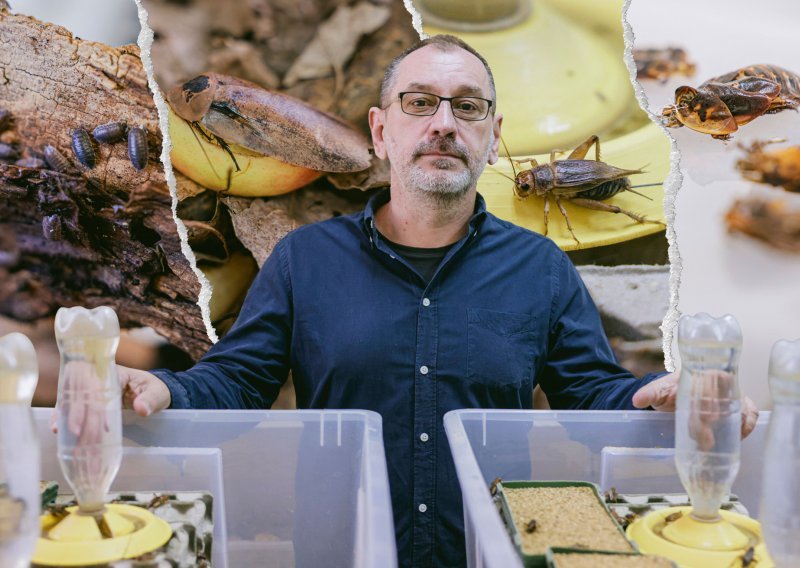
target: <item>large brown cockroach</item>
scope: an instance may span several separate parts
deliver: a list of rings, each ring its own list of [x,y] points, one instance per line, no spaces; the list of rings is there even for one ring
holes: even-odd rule
[[[323,112],[294,97],[267,90],[245,80],[214,73],[205,73],[170,90],[167,96],[170,106],[182,118],[190,122],[205,136],[211,135],[224,149],[231,143],[283,161],[322,171],[337,172],[360,171],[370,167],[370,158],[365,137],[338,118]]]
[[[730,231],[738,231],[759,239],[774,247],[793,252],[800,252],[800,207],[788,201],[792,196],[786,196],[782,198],[770,199],[756,198],[738,199],[726,214],[725,220]]]
[[[43,154],[46,162],[50,168],[58,172],[65,173],[72,170],[72,166],[67,158],[62,154],[53,146],[48,144],[44,147]]]
[[[132,165],[137,170],[141,171],[146,167],[148,159],[148,151],[147,132],[144,127],[133,127],[128,132],[128,155]]]
[[[675,93],[675,104],[664,108],[662,114],[663,123],[669,127],[686,126],[693,130],[710,135],[716,139],[727,140],[741,126],[764,114],[776,113],[786,109],[796,109],[800,104],[800,76],[777,66],[769,65],[752,65],[709,79],[696,89],[688,86],[680,86]]]
[[[764,151],[764,147],[772,143],[786,142],[782,139],[754,142],[748,147],[740,145],[740,148],[747,152],[747,156],[737,161],[736,166],[748,180],[782,187],[791,192],[800,192],[800,146],[790,146],[770,151]]]
[[[93,137],[101,144],[112,144],[124,140],[127,133],[127,125],[123,122],[111,122],[96,127],[92,133]]]
[[[97,164],[97,153],[88,132],[83,128],[76,128],[71,134],[71,144],[73,152],[80,163],[89,169],[93,169]]]
[[[686,51],[680,48],[667,47],[663,49],[633,49],[632,53],[637,71],[637,79],[653,79],[665,83],[670,76],[681,74],[687,76],[693,76],[696,68],[695,64],[689,61]]]
[[[624,214],[638,223],[651,223],[664,224],[659,221],[652,221],[617,206],[602,202],[624,191],[630,191],[648,199],[650,198],[634,190],[628,177],[635,174],[644,173],[642,169],[630,170],[618,168],[600,161],[600,146],[598,136],[593,135],[580,145],[564,160],[556,160],[555,156],[559,151],[551,151],[549,163],[540,165],[534,159],[518,160],[510,160],[514,171],[514,190],[517,196],[523,199],[531,195],[544,197],[544,234],[547,235],[549,218],[549,196],[553,196],[559,209],[565,220],[569,231],[576,243],[580,244],[561,201],[565,199],[578,206],[599,211]],[[517,173],[514,164],[529,163],[534,167]],[[595,160],[583,159],[594,144],[595,148]],[[647,184],[640,187],[662,184]]]

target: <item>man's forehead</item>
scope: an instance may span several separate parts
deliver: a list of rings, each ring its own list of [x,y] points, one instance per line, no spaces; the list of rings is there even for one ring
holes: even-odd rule
[[[464,49],[455,46],[445,49],[435,45],[428,45],[411,53],[402,60],[397,69],[397,79],[394,86],[396,92],[407,90],[446,90],[463,95],[490,96],[488,76],[484,67],[479,59]]]

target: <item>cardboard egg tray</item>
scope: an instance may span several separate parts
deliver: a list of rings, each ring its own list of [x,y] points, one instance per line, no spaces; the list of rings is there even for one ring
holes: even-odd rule
[[[206,568],[211,566],[213,529],[213,496],[207,492],[122,492],[108,494],[106,502],[144,507],[155,515],[169,523],[173,531],[171,539],[162,548],[137,558],[117,561],[104,565],[108,568]],[[55,505],[74,505],[74,496],[70,494],[60,494],[55,499]],[[162,500],[154,501],[157,497],[163,497],[163,503],[159,504]]]
[[[615,517],[617,522],[624,528],[638,517],[645,516],[651,512],[671,507],[690,506],[689,496],[685,494],[618,494],[611,492],[606,492],[604,496],[606,505]],[[721,509],[750,517],[749,512],[739,500],[736,495],[730,495],[721,503]]]

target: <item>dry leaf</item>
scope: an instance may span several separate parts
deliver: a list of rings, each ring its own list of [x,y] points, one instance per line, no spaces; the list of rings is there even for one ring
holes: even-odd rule
[[[260,51],[250,42],[228,38],[215,38],[212,51],[209,60],[210,70],[231,75],[250,81],[267,88],[276,88],[280,83],[280,79],[265,63]]]
[[[303,52],[296,60],[285,76],[283,82],[288,88],[301,80],[330,76],[331,70],[339,76],[347,61],[351,58],[361,37],[369,34],[381,27],[389,19],[390,9],[384,6],[376,6],[367,2],[361,2],[352,7],[340,6],[329,19],[320,25],[316,35]]]
[[[381,160],[373,155],[371,161],[371,166],[367,169],[362,171],[349,173],[331,173],[327,175],[327,179],[338,189],[343,190],[358,189],[363,191],[390,186],[390,164],[388,160]]]

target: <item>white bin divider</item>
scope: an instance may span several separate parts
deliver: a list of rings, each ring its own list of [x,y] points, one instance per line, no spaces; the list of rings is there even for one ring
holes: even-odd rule
[[[604,493],[613,487],[618,493],[640,494],[686,493],[680,481],[674,461],[675,455],[675,448],[647,448],[613,447],[609,446],[602,449],[601,454],[601,465],[600,488]]]

